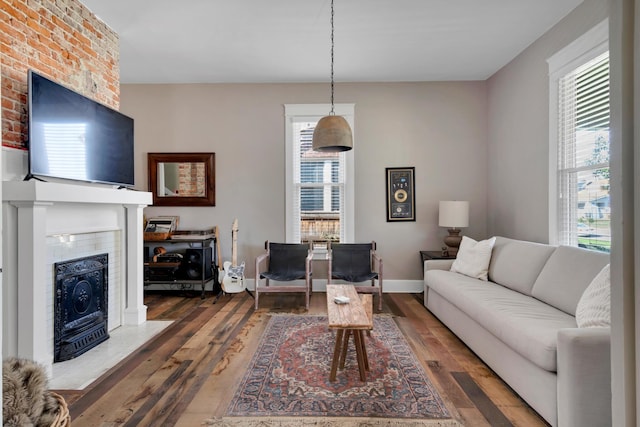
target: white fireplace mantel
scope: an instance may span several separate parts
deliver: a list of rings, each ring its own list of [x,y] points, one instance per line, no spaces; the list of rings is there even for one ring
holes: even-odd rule
[[[3,181],[2,198],[6,201],[26,201],[60,203],[83,203],[116,204],[124,205],[128,204],[137,205],[141,204],[146,206],[152,203],[152,193],[131,190],[62,183],[44,182],[33,179],[29,181]]]
[[[17,340],[16,355],[40,362],[50,371],[53,361],[53,344],[43,339],[42,330],[47,323],[45,301],[46,291],[43,287],[46,274],[46,241],[48,236],[121,229],[124,233],[125,250],[122,262],[125,267],[125,297],[126,305],[122,314],[123,325],[136,325],[146,322],[146,307],[143,302],[143,209],[152,203],[152,193],[88,185],[31,181],[3,181],[2,188],[3,204],[12,207],[9,211],[5,208],[6,226],[15,230],[13,242],[5,243],[5,276],[17,294],[17,324],[13,325]],[[7,249],[15,253],[12,260],[7,259]],[[16,270],[12,275],[7,270],[14,265]]]

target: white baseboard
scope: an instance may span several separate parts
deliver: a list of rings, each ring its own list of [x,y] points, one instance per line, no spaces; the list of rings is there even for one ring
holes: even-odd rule
[[[421,293],[424,289],[424,282],[421,280],[383,280],[383,293]],[[313,291],[324,292],[326,291],[326,280],[324,279],[313,280]],[[344,282],[334,282],[337,283],[346,283]]]
[[[421,280],[385,280],[383,283],[383,293],[421,293],[424,289],[424,282]],[[181,286],[177,285],[153,284],[145,286],[145,290],[181,290]],[[317,279],[313,281],[313,291],[320,292],[326,292],[326,279]],[[248,289],[252,291],[255,290],[255,279],[245,279],[245,282]],[[205,291],[212,291],[212,283],[210,282],[205,285]],[[300,281],[291,282],[292,285],[298,286],[304,284]],[[200,287],[196,285],[192,288],[195,291],[200,291]]]

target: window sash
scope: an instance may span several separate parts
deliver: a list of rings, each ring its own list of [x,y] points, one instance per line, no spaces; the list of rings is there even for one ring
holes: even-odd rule
[[[558,186],[557,223],[557,238],[560,245],[583,246],[606,251],[610,249],[609,199],[608,180],[609,156],[609,65],[608,52],[605,52],[558,78],[558,145],[557,182]]]
[[[330,105],[322,104],[285,104],[286,129],[286,242],[299,243],[303,238],[302,234],[303,222],[306,218],[304,229],[313,233],[316,239],[338,239],[342,242],[353,241],[353,152],[327,153],[315,152],[311,150],[311,140],[314,126],[330,109]],[[343,116],[353,129],[353,104],[335,104],[336,114]],[[338,216],[339,230],[333,227]]]
[[[548,225],[549,233],[549,244],[559,244],[560,228],[560,178],[558,170],[560,152],[559,147],[560,131],[562,124],[559,120],[560,113],[559,98],[559,81],[563,76],[608,50],[609,27],[607,18],[547,59],[549,67],[549,175],[548,203],[549,209]]]

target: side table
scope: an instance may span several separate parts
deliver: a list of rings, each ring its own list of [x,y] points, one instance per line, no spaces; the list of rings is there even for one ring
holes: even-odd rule
[[[442,250],[438,251],[420,251],[421,261],[421,268],[424,269],[424,264],[426,260],[442,260],[455,259],[456,257],[457,256],[448,255],[444,255]]]
[[[447,255],[443,255],[442,251],[420,251],[420,253],[422,264],[424,264],[424,261],[429,260],[450,259],[454,259],[457,257],[455,256]]]

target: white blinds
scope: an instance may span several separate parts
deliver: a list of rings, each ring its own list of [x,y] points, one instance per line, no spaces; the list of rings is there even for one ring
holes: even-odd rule
[[[561,77],[558,82],[558,221],[559,243],[574,246],[581,246],[608,251],[610,247],[609,163],[609,56],[606,52]]]
[[[312,150],[312,137],[315,126],[320,117],[314,119],[306,118],[292,123],[293,131],[293,187],[292,204],[293,240],[299,242],[312,241],[316,242],[337,241],[345,241],[344,229],[345,213],[345,154],[318,152]]]

